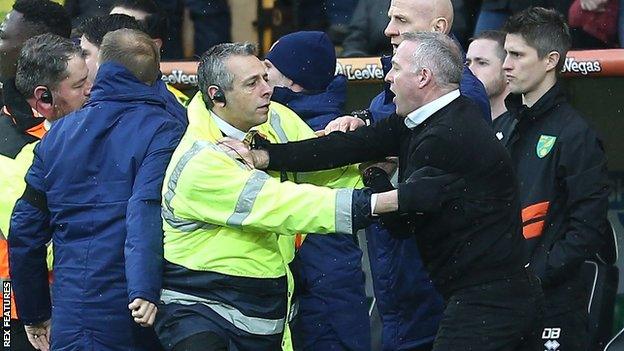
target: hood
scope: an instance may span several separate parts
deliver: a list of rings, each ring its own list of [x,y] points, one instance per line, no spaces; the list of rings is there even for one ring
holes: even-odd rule
[[[114,62],[105,62],[99,69],[87,105],[99,101],[107,101],[126,102],[139,101],[143,103],[151,103],[166,106],[166,101],[160,93],[159,85],[160,79],[150,86],[141,82],[128,70],[124,67]]]
[[[308,120],[319,116],[330,115],[332,119],[341,115],[346,101],[347,83],[347,78],[343,75],[337,75],[329,85],[325,91],[317,94],[311,94],[303,92],[298,93],[283,87],[275,87],[271,100],[287,106],[297,114],[302,120]]]

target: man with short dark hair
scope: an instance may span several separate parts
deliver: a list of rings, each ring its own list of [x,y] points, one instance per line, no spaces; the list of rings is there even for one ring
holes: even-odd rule
[[[65,37],[69,37],[71,26],[69,18],[61,5],[48,0],[17,0],[0,27],[0,80],[2,84],[0,96],[0,105],[4,105],[0,114],[0,278],[9,279],[7,242],[5,238],[8,234],[10,216],[15,203],[25,188],[24,175],[32,161],[33,148],[46,131],[49,126],[41,112],[34,109],[37,104],[31,104],[35,101],[26,101],[26,96],[22,96],[15,86],[15,79],[18,57],[25,42],[30,38],[48,32],[55,33]],[[11,345],[13,349],[27,348],[31,346],[18,319],[15,304],[12,304]],[[42,103],[39,108],[44,107]]]
[[[587,291],[580,273],[583,262],[594,257],[606,241],[608,200],[609,192],[606,157],[601,139],[580,114],[567,102],[563,86],[557,79],[570,45],[570,37],[565,18],[555,11],[542,8],[530,8],[511,17],[503,28],[507,33],[505,44],[507,55],[503,66],[512,92],[506,101],[510,114],[500,118],[504,125],[504,141],[511,155],[520,186],[525,258],[540,279],[546,300],[544,333],[538,337],[539,344],[558,345],[563,350],[588,350]]]
[[[504,101],[509,92],[509,90],[505,73],[502,67],[506,54],[504,47],[506,33],[499,31],[484,31],[474,38],[471,39],[466,56],[466,64],[480,81],[483,83],[489,98],[491,109],[491,116],[493,121],[507,111]]]
[[[92,84],[88,79],[88,73],[83,50],[70,40],[53,34],[44,34],[27,40],[19,57],[15,81],[16,88],[31,106],[45,117],[48,121],[52,122],[82,107],[89,96]]]
[[[15,206],[10,227],[10,262],[17,302],[25,322],[33,326],[32,340],[42,349],[60,350],[82,349],[87,346],[99,350],[159,350],[160,346],[151,326],[156,315],[162,271],[162,223],[160,215],[160,191],[166,166],[184,130],[184,126],[166,111],[166,103],[152,83],[159,77],[159,54],[155,44],[146,34],[134,30],[122,29],[107,34],[102,43],[98,75],[89,100],[82,109],[57,122],[35,150],[34,161],[26,176],[26,190]],[[51,240],[54,245],[54,282],[51,295],[45,277],[45,244]]]

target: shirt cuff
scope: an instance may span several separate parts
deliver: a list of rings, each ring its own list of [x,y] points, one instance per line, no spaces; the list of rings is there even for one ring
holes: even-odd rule
[[[378,195],[379,194],[375,193],[371,195],[371,216],[376,217],[379,215],[377,214],[376,214],[374,210],[375,210],[376,203],[377,201]]]

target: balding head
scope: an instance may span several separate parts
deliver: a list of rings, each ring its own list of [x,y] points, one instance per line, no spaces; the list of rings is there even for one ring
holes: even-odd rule
[[[418,32],[422,31],[431,32],[439,32],[445,34],[450,33],[453,21],[453,7],[450,0],[392,0],[390,6],[388,13],[390,21],[384,32],[385,35],[390,38],[392,46],[395,50],[402,40],[401,34],[409,32]]]
[[[105,35],[100,48],[99,61],[100,65],[107,62],[115,62],[127,68],[137,79],[146,84],[151,85],[159,78],[160,74],[159,66],[160,64],[160,57],[158,48],[151,38],[146,34],[140,31],[129,29],[119,29]]]

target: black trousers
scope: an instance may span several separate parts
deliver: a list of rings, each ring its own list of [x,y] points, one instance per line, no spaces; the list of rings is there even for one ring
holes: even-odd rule
[[[214,333],[210,332],[203,332],[198,334],[193,335],[183,340],[174,346],[173,351],[227,351],[227,346],[225,341],[221,337]]]
[[[461,351],[465,350],[486,351],[529,351],[540,350],[541,346],[535,337],[542,332],[544,298],[540,285],[536,278],[525,271],[507,279],[487,283],[458,290],[448,299],[434,344],[433,351]]]
[[[584,351],[589,350],[589,344],[588,321],[587,307],[580,301],[573,309],[562,312],[558,312],[553,309],[545,308],[544,327],[541,333],[538,337],[539,345],[542,347],[535,350],[561,351]]]

